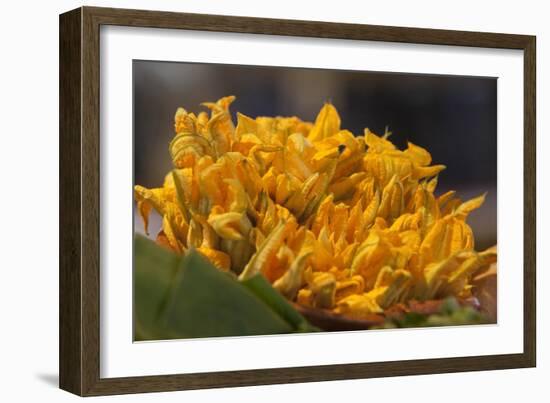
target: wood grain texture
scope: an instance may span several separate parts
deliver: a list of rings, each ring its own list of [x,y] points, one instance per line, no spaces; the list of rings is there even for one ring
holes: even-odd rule
[[[530,366],[536,366],[536,37],[528,37],[524,49],[524,350],[525,360],[529,362]]]
[[[128,26],[181,29],[224,32],[262,34],[339,39],[364,40],[393,42],[467,46],[472,47],[523,49],[529,36],[522,35],[431,29],[368,25],[325,22],[242,17],[154,11],[85,7],[101,24],[110,25],[123,25]]]
[[[100,162],[99,107],[99,59],[99,24],[94,21],[88,9],[84,7],[82,11],[82,100],[83,104],[82,113],[82,158],[81,162],[82,188],[82,269],[82,331],[83,355],[82,387],[85,394],[89,393],[97,382],[100,372],[100,353],[99,349],[100,337],[100,208]]]
[[[83,7],[60,16],[60,387],[73,393],[84,396],[236,386],[335,380],[530,367],[536,364],[535,280],[536,276],[535,207],[536,190],[535,119],[536,104],[535,87],[535,40],[533,36],[364,25],[191,14],[149,11]],[[99,70],[99,30],[101,25],[114,25],[326,38],[515,49],[524,50],[524,123],[524,199],[524,353],[516,354],[405,361],[318,366],[122,378],[100,378],[100,311],[99,300],[100,278],[100,251],[99,210],[100,202]]]
[[[59,90],[60,94],[59,115],[60,134],[59,141],[60,190],[59,223],[60,232],[59,247],[60,270],[59,275],[59,331],[60,335],[59,346],[59,380],[61,388],[77,394],[81,394],[82,354],[83,347],[81,337],[82,333],[81,278],[81,202],[81,178],[80,174],[81,146],[81,95],[80,91],[81,75],[81,10],[78,9],[60,16],[60,46],[59,53],[60,63]]]

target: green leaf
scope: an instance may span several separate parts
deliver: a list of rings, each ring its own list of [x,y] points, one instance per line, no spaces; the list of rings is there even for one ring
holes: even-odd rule
[[[170,288],[175,276],[180,259],[177,255],[157,245],[143,236],[136,236],[134,244],[134,327],[136,340],[153,339],[158,338],[156,321],[167,299]]]
[[[295,328],[297,332],[310,332],[319,331],[319,329],[309,323],[282,295],[273,288],[263,275],[259,274],[253,277],[243,281],[241,283],[250,290],[267,305]]]
[[[136,340],[155,340],[181,338],[275,334],[319,330],[312,326],[260,275],[250,279],[243,284],[234,277],[219,270],[197,252],[192,251],[183,258],[172,253],[141,236],[137,236],[135,240],[134,257],[134,302],[135,336]]]
[[[385,323],[380,328],[397,328],[424,327],[456,326],[461,325],[472,325],[488,323],[487,319],[483,314],[468,306],[461,306],[454,297],[449,297],[443,303],[440,308],[438,313],[428,315],[414,312],[409,312],[399,316],[386,319]]]
[[[168,338],[195,337],[238,336],[285,333],[293,332],[293,327],[259,299],[250,291],[228,275],[220,271],[195,251],[191,251],[181,262],[175,281],[171,296],[161,320],[167,331]]]

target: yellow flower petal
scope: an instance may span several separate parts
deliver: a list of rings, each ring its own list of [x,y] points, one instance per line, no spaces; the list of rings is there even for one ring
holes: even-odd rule
[[[432,165],[432,157],[426,149],[411,143],[401,151],[389,139],[390,131],[379,137],[367,128],[361,137],[341,128],[340,118],[334,106],[328,103],[323,106],[314,123],[305,122],[296,117],[249,117],[237,112],[237,126],[233,124],[229,108],[235,97],[229,96],[204,105],[211,111],[194,114],[178,107],[174,117],[175,135],[168,148],[175,168],[164,180],[163,186],[154,190],[136,186],[134,190],[137,209],[147,231],[150,212],[154,208],[162,217],[162,228],[157,241],[180,254],[194,247],[222,270],[232,270],[242,280],[261,272],[287,299],[309,306],[326,309],[352,317],[363,318],[410,299],[443,298],[449,296],[466,297],[472,295],[474,275],[496,261],[496,250],[475,252],[473,231],[466,221],[468,215],[483,204],[485,194],[463,203],[452,190],[436,198],[438,175],[446,166]]]
[[[242,240],[248,237],[248,234],[251,228],[250,222],[248,220],[242,213],[230,212],[208,216],[208,222],[220,237],[230,240]]]
[[[339,301],[335,310],[336,313],[342,314],[353,318],[364,319],[371,314],[383,312],[382,308],[378,305],[374,299],[366,294],[353,294]]]
[[[311,141],[318,141],[330,136],[336,133],[340,130],[340,118],[338,113],[336,109],[333,105],[329,103],[325,103],[318,115],[316,119],[313,127],[309,133],[308,138]]]
[[[224,271],[229,271],[231,266],[231,261],[230,256],[223,252],[210,248],[205,247],[201,247],[196,250],[212,262],[215,266]]]

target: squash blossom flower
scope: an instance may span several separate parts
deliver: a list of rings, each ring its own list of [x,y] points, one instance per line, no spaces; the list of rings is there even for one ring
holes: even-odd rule
[[[324,309],[354,318],[382,312],[392,305],[413,299],[424,300],[452,296],[465,298],[471,295],[473,277],[482,269],[497,261],[495,248],[479,253],[474,248],[474,235],[466,220],[470,212],[482,205],[485,195],[463,202],[452,191],[436,196],[437,177],[446,166],[432,164],[430,152],[410,142],[405,150],[397,150],[387,134],[380,136],[366,129],[361,137],[341,128],[340,116],[334,106],[328,103],[323,106],[314,123],[302,121],[297,117],[249,117],[238,113],[235,126],[228,109],[235,97],[229,96],[212,103],[203,103],[211,112],[191,113],[180,107],[175,114],[175,135],[168,148],[174,168],[167,174],[161,187],[152,189],[135,186],[135,199],[147,233],[149,214],[153,208],[162,218],[162,228],[156,240],[181,255],[194,247],[221,270],[234,272],[241,281],[261,272],[287,299],[302,305]]]

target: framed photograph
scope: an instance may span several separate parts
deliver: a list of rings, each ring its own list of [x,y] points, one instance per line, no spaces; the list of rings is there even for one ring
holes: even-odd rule
[[[83,7],[60,15],[60,388],[82,396],[532,367],[536,364],[535,279],[535,180],[535,36]]]

